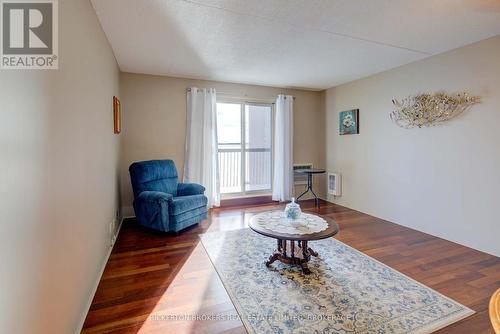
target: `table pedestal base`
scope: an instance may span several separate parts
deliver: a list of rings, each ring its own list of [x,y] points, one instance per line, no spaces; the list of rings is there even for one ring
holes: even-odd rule
[[[296,246],[295,241],[291,241],[282,239],[277,239],[277,248],[273,254],[269,258],[265,263],[267,267],[277,260],[281,261],[282,263],[296,265],[300,266],[304,274],[310,274],[311,272],[308,267],[307,264],[312,256],[318,257],[318,253],[309,248],[307,241],[298,241]]]

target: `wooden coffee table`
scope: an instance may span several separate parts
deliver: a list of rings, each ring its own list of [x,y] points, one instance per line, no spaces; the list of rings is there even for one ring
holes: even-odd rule
[[[334,220],[328,217],[321,216],[321,218],[325,219],[328,225],[327,229],[320,232],[308,234],[288,234],[276,232],[265,228],[250,219],[249,227],[254,231],[260,234],[277,240],[277,247],[273,254],[269,258],[266,262],[266,266],[270,266],[274,262],[278,260],[286,264],[291,264],[300,266],[304,274],[309,274],[311,273],[307,265],[310,260],[311,256],[317,257],[319,254],[309,247],[308,243],[311,241],[325,239],[333,236],[337,234],[340,229]]]

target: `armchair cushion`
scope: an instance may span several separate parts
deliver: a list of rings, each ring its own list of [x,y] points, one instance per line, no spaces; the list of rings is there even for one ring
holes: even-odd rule
[[[207,197],[201,194],[195,195],[183,196],[173,197],[170,203],[170,207],[169,214],[171,216],[175,216],[183,213],[189,211],[202,207],[206,208],[207,202]]]
[[[205,190],[205,187],[201,185],[194,183],[179,183],[177,189],[177,195],[180,196],[185,196],[203,194]]]

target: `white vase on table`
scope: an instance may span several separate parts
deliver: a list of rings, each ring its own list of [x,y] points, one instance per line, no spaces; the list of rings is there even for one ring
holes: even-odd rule
[[[292,201],[288,204],[286,205],[285,210],[285,217],[289,219],[295,220],[299,218],[300,218],[301,214],[302,213],[299,205],[295,202],[295,198],[292,198]]]

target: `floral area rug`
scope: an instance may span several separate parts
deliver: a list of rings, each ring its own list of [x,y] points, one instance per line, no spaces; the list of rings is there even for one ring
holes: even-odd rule
[[[298,267],[286,265],[276,261],[268,269],[264,263],[277,245],[275,239],[264,237],[247,228],[235,231],[208,233],[199,236],[246,328],[249,333],[378,333],[430,333],[473,314],[472,310],[452,300],[393,269],[333,238],[310,242],[309,246],[320,254],[309,262],[310,275],[304,275]]]

